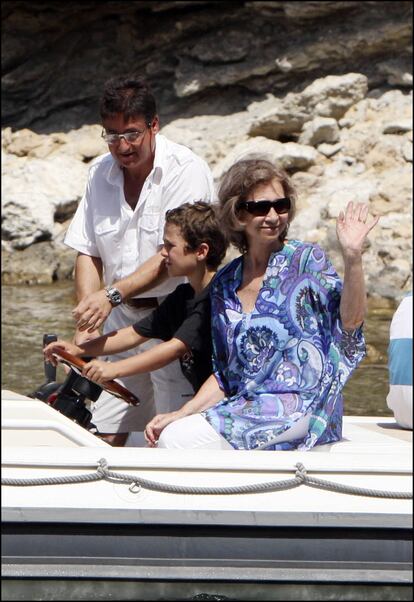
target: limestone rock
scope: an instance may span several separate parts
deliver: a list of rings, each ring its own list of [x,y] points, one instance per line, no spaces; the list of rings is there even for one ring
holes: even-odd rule
[[[327,157],[331,157],[340,151],[343,147],[342,143],[335,144],[331,144],[323,143],[317,146],[317,151]]]
[[[283,137],[298,137],[304,124],[311,116],[308,110],[301,104],[299,95],[289,94],[283,99],[278,99],[272,96],[268,96],[266,100],[260,103],[255,101],[248,107],[248,111],[254,119],[249,130],[249,136],[263,136],[277,140]]]
[[[382,131],[383,134],[401,134],[412,130],[412,119],[404,119],[385,124]]]
[[[304,125],[303,130],[299,138],[299,143],[302,144],[314,146],[318,146],[322,143],[326,143],[331,144],[337,142],[339,138],[339,128],[336,119],[330,118],[317,117]]]
[[[402,153],[405,160],[412,163],[413,157],[413,148],[412,141],[406,141],[403,145],[402,149]]]
[[[72,279],[76,252],[66,247],[57,245],[48,241],[34,244],[29,247],[22,250],[13,252],[3,251],[2,270],[2,284],[49,284],[56,280]]]
[[[73,213],[84,192],[86,182],[88,167],[84,164],[69,157],[53,157],[48,160],[42,159],[29,159],[25,157],[18,158],[12,155],[5,155],[3,162],[2,217],[2,238],[10,242],[12,248],[23,249],[34,242],[51,239],[53,234],[56,213],[61,218],[69,211]]]
[[[249,103],[243,111],[217,111],[217,101],[203,115],[191,114],[163,125],[162,132],[171,139],[190,147],[210,164],[217,185],[223,174],[236,160],[250,156],[266,157],[286,168],[298,190],[297,215],[290,228],[289,237],[318,243],[325,249],[339,274],[343,275],[343,262],[336,235],[336,218],[349,201],[368,203],[370,215],[381,215],[379,223],[369,235],[363,256],[368,294],[396,299],[411,288],[412,214],[412,93],[406,89],[385,91],[378,88],[366,93],[367,77],[361,73],[343,76],[324,77],[302,86],[303,91],[276,95],[269,93],[263,98]],[[84,190],[89,161],[107,150],[101,138],[101,127],[95,124],[64,132],[59,130],[48,135],[6,128],[2,132],[3,166],[3,250],[6,254],[3,264],[3,281],[41,282],[72,277],[74,253],[61,244],[69,221]],[[189,52],[190,59],[195,61],[202,45]],[[238,252],[230,248],[228,258]]]
[[[269,95],[263,103],[255,102],[248,109],[256,118],[249,131],[250,135],[262,135],[276,139],[292,134],[298,137],[305,123],[312,120],[312,116],[338,120],[356,103],[364,98],[368,90],[367,77],[361,74],[350,73],[342,76],[329,76],[317,79],[300,93],[287,95],[284,99],[276,99]],[[337,132],[332,123],[328,121],[331,125],[331,137],[338,138]],[[310,134],[305,134],[304,143],[308,143]],[[310,132],[311,126],[307,126]],[[319,122],[321,128],[323,123]],[[336,133],[332,133],[334,128]]]
[[[164,125],[174,119],[214,113],[224,115],[239,111],[270,93],[277,97],[299,92],[315,80],[329,75],[337,77],[355,71],[365,75],[373,88],[412,87],[412,3],[407,0],[332,2],[256,2],[203,1],[171,2],[149,1],[129,2],[90,0],[71,2],[57,2],[53,0],[4,0],[2,7],[2,123],[16,130],[26,128],[39,133],[67,132],[97,122],[99,98],[103,82],[114,74],[138,72],[146,75],[154,87]],[[336,117],[344,108],[321,99],[317,115]]]
[[[368,82],[367,77],[362,74],[356,73],[350,73],[343,76],[329,76],[322,78],[316,80],[302,92],[300,96],[303,105],[314,114],[325,117],[332,117],[339,120],[351,106],[364,98],[368,90]]]
[[[217,115],[192,117],[185,119],[178,119],[161,128],[161,133],[176,142],[187,146],[196,153],[203,157],[212,168],[221,160],[238,144],[243,140],[247,140],[251,119],[249,115],[244,112],[238,112],[231,115],[225,116]]]
[[[305,169],[317,161],[318,154],[316,150],[311,147],[290,142],[284,144],[280,142],[257,136],[239,144],[214,168],[213,175],[216,180],[220,179],[224,172],[235,162],[242,159],[257,157],[262,157],[278,163],[282,167],[287,170],[292,172]]]

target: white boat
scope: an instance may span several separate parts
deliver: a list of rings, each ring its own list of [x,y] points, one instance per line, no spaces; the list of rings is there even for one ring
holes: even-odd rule
[[[344,416],[343,439],[338,443],[316,447],[311,452],[284,452],[184,450],[111,447],[42,401],[2,390],[2,513],[3,527],[2,574],[3,598],[9,600],[258,600],[371,600],[412,599],[412,432],[401,429],[391,417]]]

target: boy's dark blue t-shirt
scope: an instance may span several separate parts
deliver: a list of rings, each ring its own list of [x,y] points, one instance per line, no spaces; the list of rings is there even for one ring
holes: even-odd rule
[[[158,338],[164,341],[168,341],[172,338],[177,338],[186,344],[190,351],[180,358],[180,362],[183,373],[197,392],[206,379],[212,374],[212,357],[210,302],[210,286],[205,287],[201,293],[196,296],[191,285],[187,283],[178,286],[175,291],[168,295],[160,305],[149,315],[133,325],[134,330],[139,334],[148,338]]]

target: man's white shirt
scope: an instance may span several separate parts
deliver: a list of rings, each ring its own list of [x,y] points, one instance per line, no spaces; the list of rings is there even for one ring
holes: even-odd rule
[[[95,159],[91,165],[86,190],[65,237],[65,244],[84,254],[101,258],[104,268],[104,284],[109,285],[133,273],[140,265],[159,251],[162,245],[166,211],[179,206],[186,202],[204,201],[209,202],[215,200],[213,178],[207,163],[185,146],[172,142],[162,135],[157,134],[153,169],[145,181],[135,211],[125,201],[123,172],[110,153],[101,156]],[[168,278],[165,282],[141,295],[140,297],[164,296],[173,291],[179,283],[183,282],[183,278]]]

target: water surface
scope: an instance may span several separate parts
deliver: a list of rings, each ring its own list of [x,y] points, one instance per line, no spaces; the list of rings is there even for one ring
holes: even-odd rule
[[[61,338],[72,338],[74,323],[70,311],[74,307],[73,282],[64,281],[48,285],[24,286],[2,286],[2,387],[27,395],[45,381],[43,364],[42,341],[44,333],[55,333]],[[392,412],[386,407],[386,397],[388,390],[387,352],[390,320],[397,304],[380,302],[375,303],[371,301],[364,330],[368,349],[368,355],[352,375],[344,390],[344,414],[392,416]],[[65,376],[62,368],[58,368],[58,380],[63,381]]]

